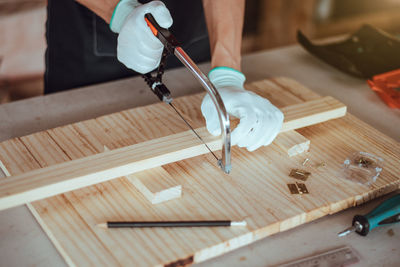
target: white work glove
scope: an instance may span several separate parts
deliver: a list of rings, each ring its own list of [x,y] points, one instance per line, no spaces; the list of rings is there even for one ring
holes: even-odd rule
[[[164,28],[168,28],[172,25],[173,21],[169,11],[161,1],[153,1],[143,5],[134,0],[121,0],[116,7],[110,22],[110,27],[113,32],[118,33],[117,54],[117,59],[127,67],[139,73],[144,74],[153,70],[159,65],[164,46],[153,34],[150,29],[145,20],[145,14],[151,13],[159,25]]]
[[[269,145],[275,138],[281,129],[284,117],[282,112],[278,108],[273,105],[266,99],[250,91],[245,90],[243,86],[245,79],[245,75],[236,70],[226,67],[217,67],[210,71],[209,78],[220,94],[229,115],[240,119],[240,123],[233,131],[231,137],[231,144],[241,147],[246,147],[249,151],[253,151],[262,146]],[[206,121],[207,129],[211,134],[216,136],[221,134],[220,124],[217,111],[208,93],[202,101],[201,110]]]

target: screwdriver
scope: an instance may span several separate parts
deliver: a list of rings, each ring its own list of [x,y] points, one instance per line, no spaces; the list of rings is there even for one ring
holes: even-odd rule
[[[398,223],[400,222],[400,194],[398,194],[384,201],[374,209],[366,215],[355,215],[352,222],[352,227],[349,228],[337,234],[341,237],[346,235],[352,232],[355,232],[363,236],[365,236],[373,229],[377,227],[382,226]]]

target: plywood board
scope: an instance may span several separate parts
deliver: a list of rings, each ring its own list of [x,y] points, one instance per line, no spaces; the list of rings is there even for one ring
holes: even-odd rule
[[[307,182],[308,195],[290,195],[286,185],[294,179],[288,176],[290,169],[304,161],[298,157],[289,158],[275,143],[251,153],[244,149],[233,148],[233,172],[229,175],[224,174],[215,166],[214,157],[206,154],[162,166],[184,189],[183,197],[153,206],[126,178],[116,179],[31,203],[30,209],[68,264],[73,265],[85,265],[112,266],[119,265],[142,266],[180,265],[203,261],[272,234],[292,228],[315,219],[350,207],[399,188],[400,176],[398,165],[400,158],[400,145],[349,114],[344,117],[298,130],[300,134],[311,141],[312,147],[307,156],[310,163],[325,162],[326,166],[314,170]],[[186,127],[167,106],[161,103],[130,110],[0,143],[0,159],[12,176],[36,169],[58,164],[103,152],[105,144],[111,150],[186,131]],[[198,220],[203,219],[220,219],[247,220],[246,228],[151,229],[127,229],[109,230],[99,229],[96,224],[109,220]],[[341,178],[340,165],[352,151],[367,151],[385,159],[385,166],[378,181],[369,187],[356,184]],[[319,98],[315,93],[291,80],[280,78],[246,85],[249,89],[269,98],[271,102],[281,107]],[[202,95],[194,95],[175,100],[176,104],[196,129],[205,125],[199,109]],[[287,95],[288,104],[280,96],[277,91]]]

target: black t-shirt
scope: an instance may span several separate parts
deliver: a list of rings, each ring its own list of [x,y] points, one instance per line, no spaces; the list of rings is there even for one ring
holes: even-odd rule
[[[46,25],[47,48],[46,52],[45,93],[51,93],[122,78],[137,75],[134,71],[128,69],[116,58],[117,35],[110,30],[108,24],[101,18],[82,5],[73,0],[49,0],[47,9],[48,15]],[[169,10],[174,21],[170,30],[181,43],[183,48],[195,62],[202,62],[210,59],[210,53],[208,37],[201,0],[165,0],[164,2]],[[171,68],[181,66],[181,64],[172,54],[168,59],[167,68]],[[139,1],[143,3],[150,1]]]

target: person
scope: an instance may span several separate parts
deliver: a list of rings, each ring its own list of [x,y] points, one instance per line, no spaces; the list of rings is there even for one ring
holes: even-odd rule
[[[245,76],[241,71],[241,45],[245,0],[195,0],[187,1],[167,0],[163,1],[111,0],[76,0],[48,1],[48,14],[46,35],[48,46],[46,52],[45,93],[49,93],[130,76],[136,74],[145,74],[158,67],[163,49],[163,45],[152,33],[144,19],[145,13],[151,13],[159,25],[170,30],[183,45],[183,48],[195,62],[208,61],[211,54],[211,70],[208,75],[210,80],[219,92],[229,115],[240,118],[240,123],[232,132],[232,144],[247,148],[249,152],[270,144],[280,131],[283,121],[283,113],[265,98],[244,89]],[[206,122],[207,129],[213,135],[219,135],[221,131],[217,112],[209,96],[205,95],[201,105],[201,110]],[[166,66],[174,67],[179,66],[179,62],[170,56]]]

